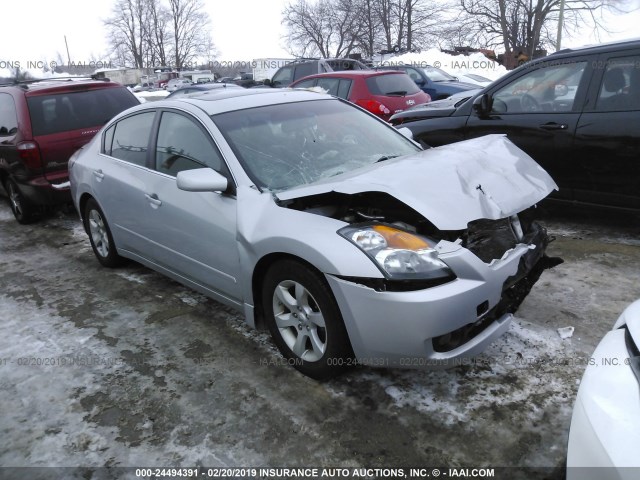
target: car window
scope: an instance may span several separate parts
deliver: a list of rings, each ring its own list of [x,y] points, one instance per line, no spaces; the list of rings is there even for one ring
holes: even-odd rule
[[[315,73],[314,68],[315,62],[309,62],[305,63],[299,64],[295,66],[295,72],[294,81],[304,77],[311,75]]]
[[[322,88],[325,90],[331,95],[337,96],[338,92],[339,82],[340,80],[336,78],[319,78],[318,81],[317,86]]]
[[[493,107],[494,113],[506,114],[515,113],[535,113],[564,112],[573,110],[575,97],[586,66],[587,62],[576,62],[547,66],[542,63],[541,67],[522,76],[498,90],[493,96]]]
[[[223,134],[247,173],[257,186],[271,190],[283,190],[338,175],[391,158],[415,153],[421,150],[415,144],[382,122],[345,102],[329,99],[310,102],[299,102],[259,107],[213,115],[212,119]]]
[[[417,83],[422,81],[422,78],[417,70],[413,68],[406,68],[405,71],[410,77],[413,81]]]
[[[339,83],[338,91],[337,96],[344,99],[348,99],[349,94],[352,82],[351,80],[347,79],[341,79]]]
[[[316,81],[316,79],[308,79],[310,80],[305,80],[299,83],[294,87],[296,88],[309,88],[314,86]]]
[[[430,66],[422,69],[424,73],[430,80],[434,82],[453,81],[456,79],[447,73],[440,69],[435,67]]]
[[[412,95],[420,92],[421,91],[414,81],[410,79],[408,75],[404,74],[388,74],[384,75],[379,75],[370,77],[365,80],[371,94],[376,95],[392,96],[396,95],[400,96],[407,95]]]
[[[293,82],[293,72],[294,66],[285,66],[280,69],[274,76],[271,82],[276,86],[287,86]]]
[[[159,128],[155,158],[156,170],[174,176],[179,172],[185,170],[208,167],[221,171],[222,159],[217,149],[203,129],[198,126],[195,122],[183,115],[171,112],[163,112]]]
[[[634,56],[613,58],[608,61],[603,77],[596,106],[596,111],[619,111],[640,110],[640,56]]]
[[[113,136],[115,131],[115,124],[114,124],[105,131],[104,136],[103,153],[108,154],[106,155],[111,155],[112,153]]]
[[[18,125],[17,122],[17,117],[15,105],[12,97],[7,94],[0,94],[0,136],[6,136],[16,134]]]
[[[155,112],[146,112],[127,117],[117,122],[113,136],[111,151],[111,156],[141,166],[145,166],[148,147],[149,137],[154,118]]]
[[[96,89],[79,92],[65,92],[56,94],[31,96],[27,98],[33,132],[34,136],[45,135],[104,125],[108,121],[117,114],[132,106],[139,105],[139,100],[125,88],[106,88]]]

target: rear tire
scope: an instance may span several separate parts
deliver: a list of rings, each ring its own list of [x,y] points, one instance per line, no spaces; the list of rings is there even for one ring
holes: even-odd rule
[[[100,263],[105,267],[112,268],[119,266],[123,263],[123,258],[118,255],[111,232],[103,212],[95,200],[91,197],[85,205],[83,219],[85,229],[88,234],[94,254]]]
[[[284,260],[273,265],[268,271],[264,278],[262,294],[262,304],[266,322],[275,344],[289,363],[306,376],[319,380],[326,380],[339,374],[354,364],[353,353],[340,311],[331,291],[324,278],[316,271],[296,261]]]
[[[34,208],[33,206],[20,191],[15,181],[8,177],[5,184],[5,188],[9,199],[10,207],[17,221],[21,224],[28,224],[33,223],[36,219]]]

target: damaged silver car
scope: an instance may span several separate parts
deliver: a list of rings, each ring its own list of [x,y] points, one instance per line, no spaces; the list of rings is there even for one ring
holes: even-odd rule
[[[357,363],[375,366],[410,367],[449,364],[478,353],[508,329],[512,315],[544,270],[559,262],[544,255],[549,239],[545,229],[531,219],[531,209],[557,187],[546,172],[503,136],[494,135],[425,151],[388,125],[348,102],[320,93],[306,91],[238,89],[137,106],[112,119],[91,142],[69,160],[72,195],[99,262],[108,267],[116,266],[126,256],[244,313],[248,325],[268,328],[281,353],[302,373],[318,379],[327,378]]]

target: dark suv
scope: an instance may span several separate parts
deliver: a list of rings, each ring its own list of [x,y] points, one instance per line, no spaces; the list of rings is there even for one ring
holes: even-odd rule
[[[44,81],[32,81],[0,86],[0,180],[9,197],[11,209],[19,223],[30,223],[44,208],[71,202],[66,162],[73,152],[87,143],[102,126],[115,115],[140,102],[127,88],[117,83],[106,81],[82,79],[52,79]]]
[[[443,109],[412,108],[393,116],[390,122],[410,129],[415,139],[433,147],[488,134],[503,133],[531,156],[554,178],[560,189],[553,197],[558,201],[640,210],[640,40],[634,40],[604,45],[560,51],[542,59],[525,64],[464,101]]]
[[[276,72],[271,80],[265,80],[264,85],[276,88],[283,88],[300,79],[307,76],[322,73],[335,71],[366,70],[369,68],[359,61],[354,59],[340,58],[332,59],[302,59],[296,60],[282,67]]]

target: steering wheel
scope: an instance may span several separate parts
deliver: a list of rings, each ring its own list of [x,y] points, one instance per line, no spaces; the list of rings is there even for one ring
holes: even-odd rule
[[[523,111],[528,112],[536,112],[540,111],[540,105],[534,97],[526,93],[521,96],[521,107]]]

